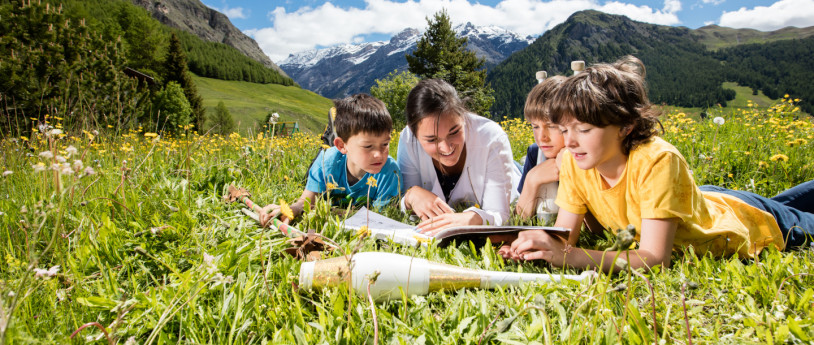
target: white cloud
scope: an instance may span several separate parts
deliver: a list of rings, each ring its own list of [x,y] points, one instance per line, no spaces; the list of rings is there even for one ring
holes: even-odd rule
[[[702,0],[702,3],[707,4],[717,5],[721,4],[725,2],[725,0]]]
[[[454,25],[469,21],[476,25],[497,25],[524,35],[539,35],[564,21],[573,13],[582,10],[593,9],[612,14],[623,14],[634,20],[665,25],[681,24],[675,12],[681,11],[681,0],[665,0],[663,9],[655,9],[645,5],[637,5],[616,1],[608,1],[600,4],[600,0],[503,0],[493,7],[462,0],[408,0],[404,3],[393,0],[366,0],[364,8],[340,8],[328,2],[316,7],[303,7],[293,12],[288,12],[281,6],[267,14],[273,26],[245,31],[253,37],[274,62],[286,58],[288,54],[323,46],[331,46],[359,41],[360,36],[367,34],[395,34],[408,27],[423,29],[426,25],[426,18],[443,9],[450,15]]]
[[[241,7],[230,8],[225,2],[223,8],[217,8],[219,7],[209,5],[204,3],[204,5],[210,8],[222,13],[231,19],[244,19],[248,18],[248,11]]]
[[[239,18],[240,19],[245,19],[249,16],[243,11],[245,10],[241,7],[231,8],[225,7],[219,11],[225,14],[225,15],[231,19]]]
[[[770,31],[775,30],[789,26],[806,27],[814,25],[814,0],[780,0],[769,6],[757,6],[751,9],[743,7],[736,11],[729,12],[725,12],[720,16],[719,25],[727,27],[738,28],[751,28],[766,31]]]

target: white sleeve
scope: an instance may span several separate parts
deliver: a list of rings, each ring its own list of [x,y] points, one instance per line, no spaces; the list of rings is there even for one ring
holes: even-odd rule
[[[496,136],[495,141],[490,147],[487,162],[485,181],[481,209],[466,209],[478,213],[484,221],[483,225],[503,225],[509,218],[511,214],[510,204],[513,196],[513,186],[516,179],[517,172],[517,168],[514,163],[510,144],[507,136],[503,131]]]
[[[414,156],[414,148],[410,147],[413,140],[413,135],[408,126],[400,134],[397,151],[397,163],[401,171],[404,184],[405,196],[407,190],[412,187],[421,183],[420,178],[420,170],[418,164],[418,157]],[[404,202],[404,198],[402,196],[400,204],[400,208],[404,213],[408,213]]]

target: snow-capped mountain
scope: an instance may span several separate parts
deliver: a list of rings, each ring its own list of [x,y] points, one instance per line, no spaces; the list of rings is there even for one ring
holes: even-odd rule
[[[415,48],[422,34],[417,29],[408,28],[392,37],[389,42],[374,42],[355,45],[344,45],[293,54],[277,64],[302,87],[330,98],[339,98],[351,94],[362,92],[367,93],[376,80],[383,78],[390,72],[408,70],[405,55],[411,53]],[[524,37],[510,31],[494,26],[479,27],[467,23],[454,27],[459,37],[468,37],[468,49],[474,51],[478,56],[486,59],[487,68],[494,66],[513,53],[528,46],[534,39],[532,36]]]

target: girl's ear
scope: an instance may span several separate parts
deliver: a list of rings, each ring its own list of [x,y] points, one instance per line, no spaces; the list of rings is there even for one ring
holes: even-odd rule
[[[334,140],[334,146],[343,154],[347,154],[347,150],[346,145],[343,140],[339,137],[335,137]]]

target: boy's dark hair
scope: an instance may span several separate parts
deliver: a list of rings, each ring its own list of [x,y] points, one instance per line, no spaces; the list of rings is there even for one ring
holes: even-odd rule
[[[553,76],[534,86],[527,96],[524,108],[524,116],[527,121],[542,121],[547,122],[552,121],[548,111],[547,102],[554,94],[558,88],[567,78],[563,76]]]
[[[561,125],[572,119],[599,127],[616,126],[630,129],[630,133],[623,139],[623,153],[627,155],[635,146],[648,140],[659,133],[656,126],[663,128],[658,120],[660,112],[652,107],[647,95],[645,80],[645,67],[637,57],[626,56],[611,64],[599,64],[591,66],[583,72],[568,78],[558,89],[548,103],[550,115],[553,122]]]
[[[336,116],[333,124],[336,133],[338,137],[347,142],[350,137],[359,133],[369,133],[374,134],[389,133],[392,129],[393,123],[390,115],[384,103],[380,100],[368,94],[357,94],[333,101],[336,109]]]
[[[431,116],[452,115],[463,118],[469,112],[464,103],[458,96],[457,92],[453,86],[441,79],[426,79],[421,81],[408,93],[407,104],[405,110],[406,121],[413,134],[416,135],[418,125],[423,119]]]

